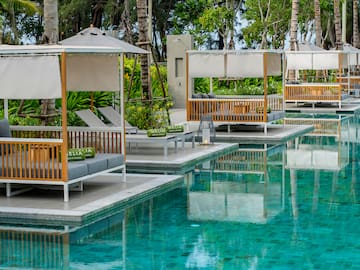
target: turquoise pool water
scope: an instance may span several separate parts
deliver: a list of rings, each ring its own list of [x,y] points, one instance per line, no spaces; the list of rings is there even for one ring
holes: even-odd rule
[[[358,135],[358,121],[353,119],[348,127],[339,129],[341,134],[324,136],[312,135],[297,138],[285,145],[243,146],[238,150],[197,165],[194,170],[185,175],[183,186],[119,212],[96,223],[79,228],[48,228],[44,231],[33,228],[27,232],[11,229],[2,231],[0,248],[1,252],[0,265],[2,269],[181,269],[327,269],[360,269],[360,195],[360,171]]]

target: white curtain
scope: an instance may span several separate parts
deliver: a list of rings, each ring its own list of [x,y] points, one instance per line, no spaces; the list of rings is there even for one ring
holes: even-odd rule
[[[338,53],[321,53],[317,54],[313,54],[313,70],[321,70],[338,69],[339,67],[339,57]]]
[[[116,55],[83,54],[77,54],[71,55],[67,55],[67,91],[119,91],[119,71],[118,56]]]
[[[263,77],[264,72],[263,71],[263,54],[257,53],[243,53],[239,54],[233,53],[228,53],[227,58],[227,63],[226,72],[227,77],[255,78],[259,77]]]
[[[0,57],[0,72],[1,76],[0,83],[0,99],[52,99],[61,97],[61,84],[60,77],[59,56],[47,56],[43,55],[41,56]]]
[[[189,75],[191,78],[212,77],[225,77],[224,53],[201,53],[189,54],[188,58],[189,68]]]
[[[287,52],[286,55],[286,59],[287,63],[286,64],[287,66],[287,70],[312,70],[313,66],[312,65],[312,54],[310,53],[291,53]]]
[[[267,75],[270,76],[279,76],[282,74],[281,57],[282,55],[278,53],[268,53],[267,56]]]

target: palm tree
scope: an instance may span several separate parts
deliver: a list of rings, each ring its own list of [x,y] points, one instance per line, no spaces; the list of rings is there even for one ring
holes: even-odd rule
[[[321,47],[322,47],[322,36],[321,19],[320,1],[321,0],[314,0],[315,21],[315,30],[316,42],[316,46]]]
[[[291,17],[290,36],[290,49],[291,51],[295,51],[296,50],[297,40],[298,19],[299,7],[299,0],[292,0],[292,8]],[[289,74],[288,75],[290,80],[294,80],[295,78],[295,71],[293,70],[289,70]]]
[[[2,10],[5,16],[8,17],[10,24],[10,28],[13,34],[12,43],[17,44],[19,43],[19,38],[17,26],[16,17],[17,13],[20,12],[24,13],[28,15],[32,15],[39,11],[35,2],[28,0],[0,0],[0,11]],[[0,22],[0,32],[2,33],[3,32],[2,25]],[[1,45],[2,41],[0,38],[0,43]]]
[[[44,43],[55,44],[58,42],[58,31],[59,33],[58,26],[59,22],[58,15],[58,1],[56,0],[44,0],[44,32],[43,39]]]
[[[341,37],[342,39],[341,30],[341,18],[340,13],[339,0],[334,0],[334,13],[335,21],[334,19],[335,31],[335,36],[336,48],[337,50],[341,50],[342,48],[342,44]]]
[[[147,4],[147,0],[136,0],[137,11],[139,31],[139,35],[138,46],[146,50],[150,51],[150,43],[148,35]],[[152,96],[150,87],[149,64],[149,55],[141,55],[140,58],[141,71],[142,93],[142,98],[145,100],[151,100]],[[153,0],[148,0],[151,1]]]
[[[295,50],[296,50],[297,37],[298,23],[299,4],[299,0],[292,0],[292,7],[291,18],[290,37],[290,50],[294,51]]]
[[[353,46],[357,48],[359,47],[359,30],[358,26],[359,20],[358,21],[359,4],[359,0],[353,0]]]
[[[44,0],[44,26],[43,43],[52,44],[56,44],[58,41],[58,25],[59,21],[58,16],[58,0]],[[53,116],[56,114],[55,107],[55,99],[42,99],[41,102],[41,115],[43,116],[42,121],[42,125],[46,125],[53,120]]]

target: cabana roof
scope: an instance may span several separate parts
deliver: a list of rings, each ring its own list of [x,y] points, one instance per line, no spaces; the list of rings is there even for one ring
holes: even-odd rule
[[[118,48],[123,50],[121,51],[126,53],[141,54],[146,54],[150,53],[150,52],[113,37],[106,35],[106,33],[95,27],[90,27],[81,31],[74,36],[68,38],[61,41],[60,44],[70,46],[87,46],[89,45],[99,47],[108,47],[112,48],[113,47]]]

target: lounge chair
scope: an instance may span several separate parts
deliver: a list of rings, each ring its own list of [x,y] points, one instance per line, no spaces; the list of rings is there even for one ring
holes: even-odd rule
[[[90,127],[106,127],[108,126],[89,109],[86,109],[84,110],[75,111],[75,112],[81,119],[86,124]]]
[[[84,109],[86,110],[81,110],[74,112],[90,127],[109,127],[98,117],[97,117],[95,113],[94,113],[89,109]],[[126,126],[126,132],[129,133],[136,133],[138,128],[130,126]],[[120,116],[117,122],[118,123],[113,123],[112,122],[113,126],[120,127],[121,125],[121,120]]]
[[[108,107],[101,107],[97,108],[105,118],[109,121],[115,126],[121,126],[121,117],[120,113],[110,106],[106,106]],[[125,120],[125,128],[127,131],[127,133],[137,133],[132,131],[136,130],[137,132],[137,127],[132,126],[132,125]]]

